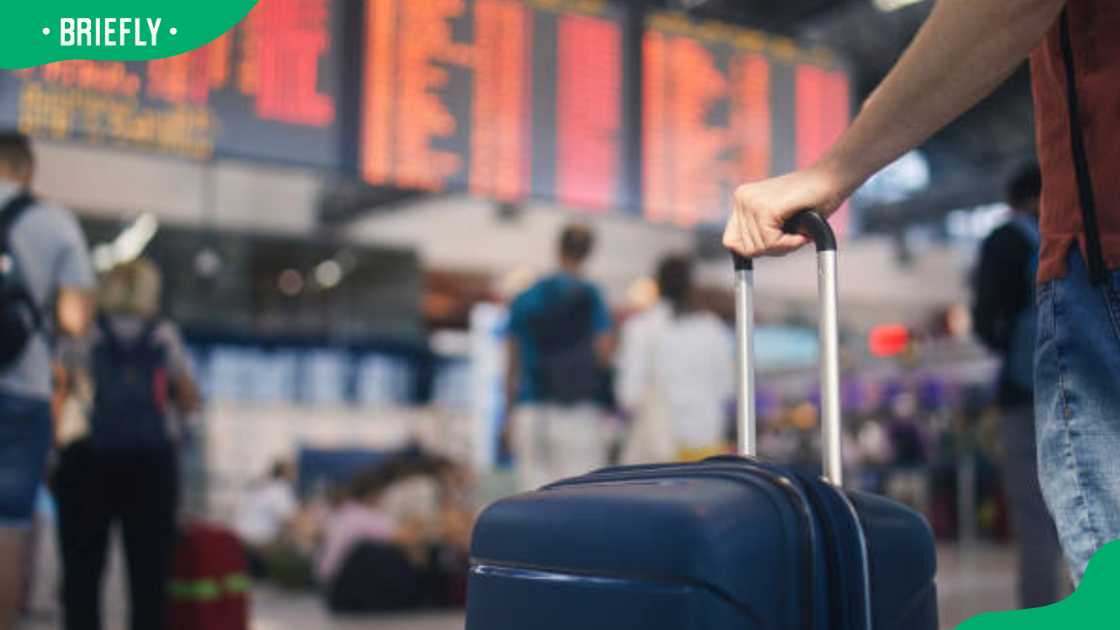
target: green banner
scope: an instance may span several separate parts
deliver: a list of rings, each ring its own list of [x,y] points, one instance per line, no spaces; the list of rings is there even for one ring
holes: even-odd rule
[[[1048,607],[1016,611],[984,614],[958,626],[957,630],[1063,630],[1067,629],[1102,630],[1120,627],[1120,623],[1114,603],[1120,583],[1120,540],[1101,548],[1093,558],[1077,591],[1065,600]]]
[[[8,2],[0,25],[0,68],[19,69],[65,60],[137,61],[164,58],[190,51],[205,45],[229,30],[246,16],[258,0],[40,0],[32,2]]]

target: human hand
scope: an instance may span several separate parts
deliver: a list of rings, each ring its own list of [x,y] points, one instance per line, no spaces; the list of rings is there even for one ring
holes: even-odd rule
[[[762,256],[780,256],[797,249],[809,242],[806,236],[783,233],[782,228],[785,221],[801,210],[812,209],[827,217],[834,212],[851,192],[840,177],[826,168],[818,166],[770,179],[743,185],[735,191],[732,210],[723,237],[724,246],[736,253],[750,258]]]

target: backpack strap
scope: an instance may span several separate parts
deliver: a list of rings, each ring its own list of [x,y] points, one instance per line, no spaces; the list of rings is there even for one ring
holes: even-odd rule
[[[35,199],[30,193],[24,191],[17,194],[0,209],[0,247],[4,254],[10,255],[10,238],[13,227],[23,214],[34,205]]]
[[[1085,145],[1085,141],[1081,124],[1080,105],[1076,80],[1076,71],[1067,10],[1063,9],[1060,19],[1060,44],[1066,72],[1066,86],[1070,131],[1070,141],[1086,241],[1087,264],[1092,284],[1099,285],[1105,281],[1107,272],[1102,250],[1094,190]]]
[[[14,250],[11,245],[11,238],[14,228],[18,221],[35,203],[35,199],[28,191],[21,191],[5,204],[0,211],[0,272],[5,274],[14,272],[17,263]],[[25,286],[21,286],[13,291],[14,295],[28,305],[32,319],[32,330],[37,331],[44,326],[44,318],[42,310]]]
[[[136,347],[149,347],[153,345],[155,334],[161,323],[161,321],[158,317],[154,317],[146,321],[136,340]]]
[[[101,336],[101,342],[114,353],[120,349],[120,341],[114,330],[112,325],[107,316],[103,314],[98,314],[95,321]]]

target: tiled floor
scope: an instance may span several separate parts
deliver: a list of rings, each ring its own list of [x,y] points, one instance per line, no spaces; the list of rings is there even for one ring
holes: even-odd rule
[[[969,617],[982,612],[1007,609],[1013,606],[1013,557],[1007,548],[979,547],[966,551],[954,546],[941,548],[939,552],[939,587],[943,628],[950,629]],[[252,630],[462,630],[463,618],[461,614],[424,614],[405,616],[380,616],[360,618],[331,618],[313,595],[295,595],[269,590],[257,590],[254,599]],[[118,598],[110,597],[110,615],[113,621],[106,626],[106,630],[124,629],[120,622],[122,609]],[[46,630],[59,627],[52,616],[45,616],[32,623],[26,624],[23,630]]]

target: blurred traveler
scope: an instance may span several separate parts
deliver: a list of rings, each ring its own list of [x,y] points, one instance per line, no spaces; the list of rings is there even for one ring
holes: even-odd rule
[[[973,315],[976,330],[982,341],[1003,359],[997,385],[1004,456],[1003,471],[1018,547],[1020,607],[1030,608],[1048,605],[1059,600],[1063,594],[1060,584],[1061,551],[1053,521],[1047,511],[1038,480],[1033,391],[1034,354],[1037,334],[1037,312],[1034,306],[1034,278],[1036,274],[1040,239],[1038,217],[1042,185],[1041,174],[1036,164],[1017,172],[1008,186],[1007,200],[1015,215],[984,241],[977,271]]]
[[[377,504],[385,488],[385,481],[362,475],[355,479],[346,499],[330,517],[325,528],[323,544],[318,557],[316,572],[320,583],[329,589],[341,570],[347,558],[360,543],[377,543],[386,545],[407,544],[412,542],[408,531],[403,531],[387,512]]]
[[[445,458],[422,454],[402,454],[359,476],[352,484],[351,498],[331,517],[318,566],[318,576],[326,591],[328,607],[334,612],[351,613],[461,604],[463,600],[471,518],[468,506],[460,504],[457,467]]]
[[[294,487],[295,473],[291,462],[277,461],[272,466],[267,477],[251,485],[244,494],[239,502],[234,520],[234,528],[246,549],[250,568],[255,577],[263,576],[263,556],[269,546],[276,544],[296,516],[299,506]]]
[[[110,533],[116,523],[121,527],[130,592],[130,623],[132,630],[147,630],[164,627],[169,566],[175,538],[178,489],[178,469],[169,416],[170,406],[187,413],[199,407],[199,396],[191,375],[186,349],[176,326],[159,315],[161,278],[154,265],[140,260],[118,266],[101,278],[96,324],[88,337],[62,346],[59,350],[61,364],[68,375],[86,374],[92,384],[93,396],[86,434],[62,448],[53,481],[58,504],[58,523],[63,565],[62,595],[66,630],[95,630],[101,627],[101,587]]]
[[[617,399],[630,415],[630,430],[622,455],[623,463],[644,463],[677,459],[692,461],[727,451],[726,432],[728,404],[733,396],[734,378],[733,345],[730,331],[714,314],[694,308],[691,261],[685,257],[672,255],[658,265],[657,279],[661,300],[646,311],[629,320],[622,329],[616,385]]]
[[[1038,282],[1039,329],[1035,375],[1035,401],[1041,484],[1075,580],[1079,581],[1093,553],[1105,544],[1120,537],[1120,468],[1111,464],[1120,448],[1120,338],[1114,315],[1120,311],[1120,273],[1120,179],[1113,174],[1120,163],[1120,117],[1115,115],[1120,105],[1120,38],[1120,4],[1112,0],[941,0],[906,53],[866,103],[851,126],[819,161],[796,173],[739,187],[724,236],[726,246],[746,256],[776,255],[806,244],[806,238],[782,234],[781,223],[802,208],[814,208],[831,215],[869,176],[920,143],[999,86],[1030,55],[1032,68],[1038,148],[1045,187],[1042,193],[1040,226],[1041,238]]]
[[[594,235],[586,225],[574,224],[563,229],[558,242],[559,270],[541,279],[514,300],[510,310],[507,383],[507,431],[517,463],[519,483],[523,490],[535,489],[551,481],[583,473],[606,464],[608,450],[603,399],[609,394],[607,371],[612,355],[611,318],[599,289],[583,277],[584,266],[593,249]]]
[[[87,329],[92,309],[90,295],[95,279],[84,238],[74,216],[67,210],[38,200],[29,193],[35,163],[28,138],[17,132],[0,132],[0,630],[7,630],[14,623],[24,578],[24,553],[37,490],[42,479],[51,442],[51,361],[49,345],[51,335],[81,335]]]

